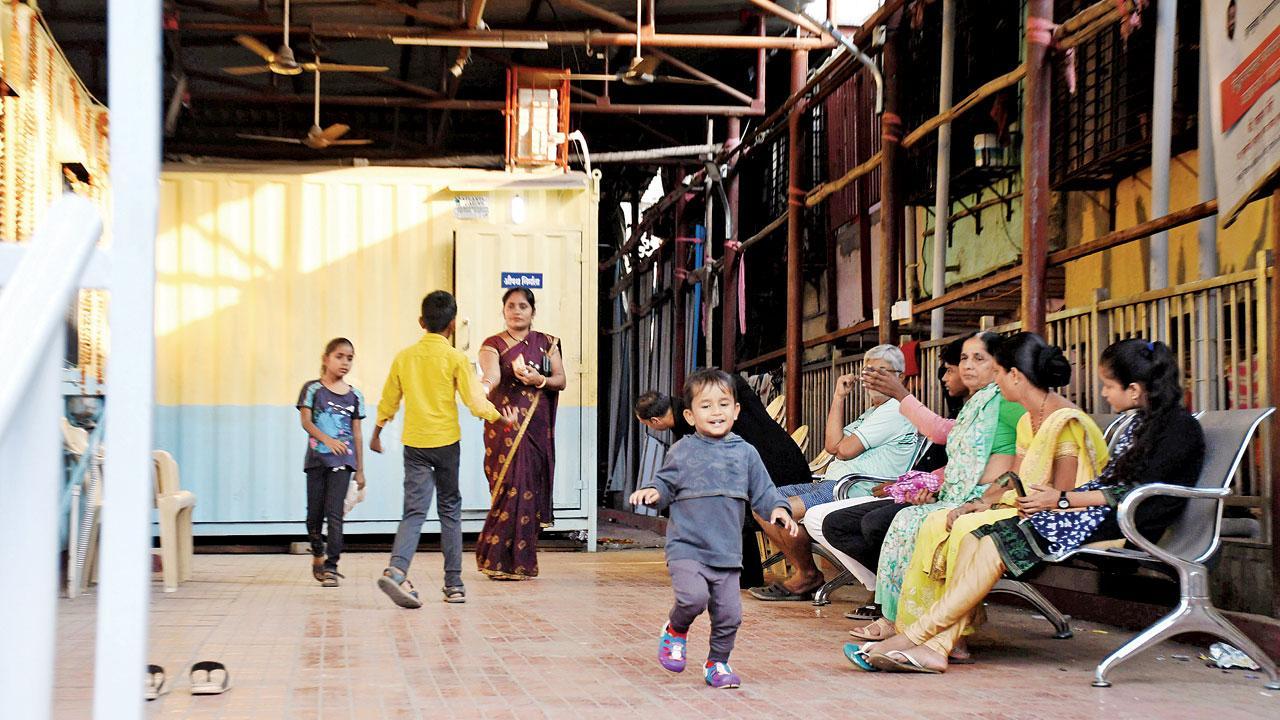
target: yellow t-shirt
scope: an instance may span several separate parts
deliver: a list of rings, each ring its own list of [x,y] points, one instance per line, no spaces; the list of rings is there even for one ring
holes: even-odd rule
[[[459,441],[461,436],[455,394],[459,395],[474,416],[492,422],[497,421],[500,415],[496,408],[484,395],[470,363],[464,354],[453,347],[443,335],[427,332],[418,342],[398,353],[391,366],[377,410],[377,425],[382,426],[394,417],[403,397],[405,408],[405,418],[402,442],[403,446],[419,448],[435,448],[447,446]]]

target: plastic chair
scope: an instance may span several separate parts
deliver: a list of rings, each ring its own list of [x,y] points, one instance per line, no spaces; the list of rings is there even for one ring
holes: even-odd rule
[[[781,425],[785,417],[785,404],[786,396],[780,394],[771,401],[766,408],[766,411],[773,420]]]
[[[826,468],[835,458],[823,448],[819,453],[809,464],[810,475],[819,476],[824,472]]]
[[[808,425],[802,425],[791,434],[791,438],[795,441],[802,454],[806,452],[810,434]]]
[[[1078,554],[1124,559],[1166,571],[1170,568],[1177,574],[1180,594],[1179,603],[1173,610],[1102,660],[1095,669],[1094,687],[1110,687],[1107,674],[1140,652],[1162,641],[1184,633],[1202,633],[1218,637],[1243,651],[1271,678],[1266,688],[1280,691],[1280,675],[1274,662],[1211,603],[1207,563],[1220,548],[1223,504],[1252,437],[1263,420],[1274,412],[1274,408],[1201,412],[1198,417],[1204,431],[1206,452],[1200,476],[1195,488],[1159,483],[1145,484],[1131,491],[1117,509],[1117,519],[1125,539],[1138,549],[1085,546],[1051,559],[1058,563]],[[1188,499],[1184,509],[1157,544],[1140,535],[1135,523],[1135,512],[1143,501],[1158,495]],[[1064,616],[1028,584],[1007,578],[1000,581],[995,589],[1029,599],[1056,627],[1067,625]]]
[[[192,492],[181,489],[178,464],[168,452],[161,450],[153,451],[155,502],[159,518],[161,556],[162,560],[164,592],[175,592],[179,582],[190,580],[193,554],[193,536],[192,513],[197,500]]]

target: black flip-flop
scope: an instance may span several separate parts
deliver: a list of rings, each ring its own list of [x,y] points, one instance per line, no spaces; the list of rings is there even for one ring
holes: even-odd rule
[[[844,617],[851,620],[873,621],[882,617],[882,613],[879,606],[874,604],[868,604],[851,611],[845,613]]]
[[[163,667],[155,664],[148,664],[146,672],[146,677],[147,683],[144,690],[144,697],[146,701],[153,701],[166,692],[164,688],[166,677],[165,672]]]
[[[802,601],[811,600],[817,587],[798,593],[791,592],[782,583],[775,583],[767,586],[748,589],[749,594],[758,600],[771,602],[788,601]]]
[[[229,673],[222,663],[214,661],[201,661],[192,665],[190,673],[190,691],[192,695],[211,695],[223,693],[230,689],[230,682]],[[204,672],[204,681],[197,680],[197,672]],[[221,672],[221,677],[216,680],[214,676],[214,672]]]

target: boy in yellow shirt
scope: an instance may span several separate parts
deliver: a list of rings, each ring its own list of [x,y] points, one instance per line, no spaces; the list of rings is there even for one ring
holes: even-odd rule
[[[465,590],[461,577],[461,497],[459,485],[460,429],[454,393],[458,394],[474,416],[492,422],[500,420],[513,424],[518,421],[518,409],[509,406],[500,413],[483,393],[468,359],[446,339],[454,333],[457,307],[454,297],[446,291],[434,291],[423,298],[419,323],[427,331],[417,343],[401,351],[394,359],[378,406],[376,426],[370,442],[371,451],[382,453],[381,430],[395,415],[403,398],[406,411],[402,439],[404,462],[404,511],[394,542],[390,564],[378,581],[379,586],[399,607],[418,608],[423,604],[407,575],[434,492],[438,501],[445,580],[442,590],[446,603],[465,603]]]

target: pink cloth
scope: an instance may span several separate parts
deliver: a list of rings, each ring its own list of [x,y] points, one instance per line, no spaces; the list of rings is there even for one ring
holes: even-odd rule
[[[917,430],[935,444],[945,444],[948,436],[956,421],[940,416],[929,409],[913,396],[909,394],[900,401],[900,413],[914,425]]]
[[[938,474],[916,471],[910,471],[899,478],[899,480],[885,487],[885,493],[899,503],[906,503],[908,497],[913,496],[922,491],[926,491],[930,493],[936,493],[941,485],[942,479]]]

